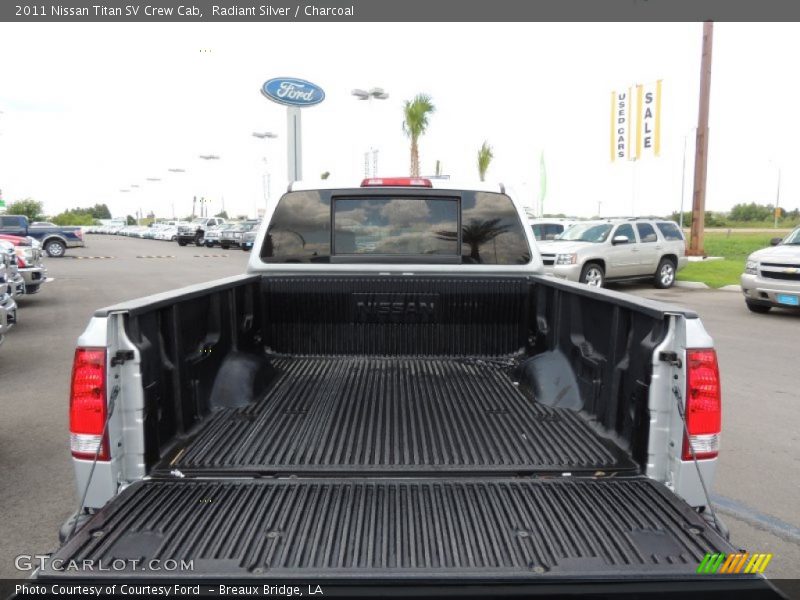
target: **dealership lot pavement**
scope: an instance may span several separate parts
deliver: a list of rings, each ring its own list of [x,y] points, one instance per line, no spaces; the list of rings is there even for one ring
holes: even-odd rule
[[[57,543],[57,528],[77,506],[67,442],[67,393],[74,344],[95,309],[120,301],[243,272],[249,254],[236,250],[179,247],[173,243],[102,236],[87,236],[88,248],[71,250],[67,256],[113,257],[47,260],[49,274],[56,279],[39,295],[21,299],[19,324],[0,349],[0,394],[4,416],[0,420],[0,578],[28,576],[14,568],[14,555],[47,552]],[[800,578],[800,429],[800,394],[798,390],[800,315],[776,312],[766,315],[750,314],[738,293],[688,289],[656,290],[644,285],[619,285],[616,290],[687,306],[697,311],[717,344],[723,380],[724,415],[722,456],[714,491],[723,509],[720,516],[731,529],[733,543],[752,552],[774,552],[768,575]]]

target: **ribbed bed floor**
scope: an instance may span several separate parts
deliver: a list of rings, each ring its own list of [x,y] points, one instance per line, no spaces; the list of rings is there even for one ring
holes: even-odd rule
[[[239,409],[223,409],[213,414],[184,448],[168,460],[167,469],[215,471],[318,472],[417,472],[573,471],[631,469],[634,463],[610,441],[599,436],[575,412],[538,405],[519,391],[501,364],[453,359],[365,358],[274,358],[273,365],[278,373],[262,400]]]

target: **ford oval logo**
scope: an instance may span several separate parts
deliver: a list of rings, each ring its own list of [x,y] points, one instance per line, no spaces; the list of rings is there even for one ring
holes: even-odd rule
[[[277,103],[289,106],[295,106],[299,107],[312,106],[321,103],[325,97],[324,91],[318,86],[310,82],[301,79],[282,77],[268,80],[263,85],[261,91],[267,98]]]

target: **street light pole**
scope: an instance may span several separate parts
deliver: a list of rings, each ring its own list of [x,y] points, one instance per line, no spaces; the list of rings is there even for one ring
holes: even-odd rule
[[[264,172],[262,175],[262,182],[264,201],[264,208],[267,208],[271,199],[271,186],[269,170],[269,164],[267,156],[267,149],[265,146],[263,159],[264,163]],[[261,140],[266,140],[275,139],[279,136],[276,133],[269,131],[263,132],[253,132],[252,136]],[[257,203],[254,203],[254,209],[255,211],[254,218],[258,219],[258,210]]]
[[[216,160],[220,160],[220,156],[212,154],[208,154],[204,155],[199,155],[199,158],[207,161]],[[203,212],[204,206],[203,206],[206,202],[205,196],[201,196],[201,208],[200,206],[201,213],[200,217],[204,217]],[[205,208],[206,212],[205,216],[207,216],[207,207]],[[207,200],[210,201],[210,198]]]
[[[362,101],[366,101],[369,107],[373,99],[378,100],[383,100],[388,99],[389,95],[383,88],[378,87],[374,87],[368,90],[358,89],[353,89],[351,94]],[[370,144],[369,150],[365,153],[365,177],[369,177],[369,160],[371,154],[372,160],[372,177],[377,176],[378,166],[378,156],[379,150]],[[368,112],[372,113],[370,108]]]
[[[776,200],[774,212],[774,228],[777,229],[778,223],[779,205],[780,199],[781,177],[781,168],[779,165],[778,168],[777,187],[776,194]]]
[[[172,217],[173,221],[176,220],[175,210],[174,195],[171,194],[171,205]],[[175,173],[185,173],[185,169],[181,168],[168,168],[168,172]]]

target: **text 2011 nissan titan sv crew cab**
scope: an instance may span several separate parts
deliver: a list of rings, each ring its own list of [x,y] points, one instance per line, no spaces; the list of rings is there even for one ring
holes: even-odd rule
[[[344,189],[291,188],[261,224],[246,274],[99,309],[78,341],[71,384],[70,435],[81,511],[62,528],[62,544],[52,557],[61,561],[165,560],[192,561],[192,572],[171,571],[169,577],[362,586],[375,593],[405,585],[401,593],[481,595],[665,591],[709,594],[766,588],[759,575],[702,577],[695,572],[706,554],[734,551],[707,506],[720,444],[720,382],[713,342],[694,313],[683,309],[539,275],[542,264],[522,211],[501,189],[441,189],[424,179],[366,179],[361,186]],[[36,577],[159,577],[165,573],[126,569],[109,574],[58,571],[50,562]]]

